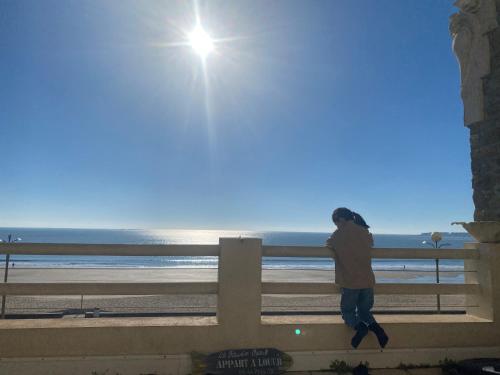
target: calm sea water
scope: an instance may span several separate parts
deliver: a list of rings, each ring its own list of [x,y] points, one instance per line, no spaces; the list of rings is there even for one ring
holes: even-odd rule
[[[207,230],[119,230],[97,229],[51,229],[29,228],[0,228],[0,238],[6,240],[9,233],[27,243],[76,243],[99,244],[217,244],[219,237],[255,237],[262,238],[265,245],[293,245],[322,246],[331,233],[289,232],[225,231]],[[176,268],[217,268],[217,257],[154,257],[142,256],[126,257],[104,256],[12,256],[11,260],[16,267],[105,268],[171,267]],[[334,269],[333,259],[325,258],[312,259],[306,258],[275,258],[269,257],[263,259],[263,267],[267,269]],[[402,235],[374,234],[375,247],[400,248],[431,248],[422,241],[430,241],[430,235]],[[435,268],[434,260],[397,260],[385,259],[373,261],[373,269],[378,270],[398,270],[432,272]],[[443,234],[443,243],[447,243],[449,248],[463,248],[464,243],[475,241],[466,233]],[[463,260],[440,260],[440,269],[444,271],[463,271]]]

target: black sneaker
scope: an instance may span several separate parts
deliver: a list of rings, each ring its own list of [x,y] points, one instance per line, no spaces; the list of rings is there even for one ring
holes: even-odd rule
[[[379,343],[382,348],[384,348],[387,344],[389,340],[389,338],[383,329],[378,323],[374,322],[368,326],[368,329],[373,332],[374,332],[377,337]]]
[[[352,337],[351,342],[351,346],[356,349],[359,345],[364,337],[367,335],[368,331],[368,327],[362,321],[355,326],[356,334]]]

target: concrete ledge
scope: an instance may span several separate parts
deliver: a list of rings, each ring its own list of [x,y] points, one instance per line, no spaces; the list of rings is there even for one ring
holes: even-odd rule
[[[144,374],[167,375],[186,375],[191,373],[191,357],[187,354],[179,355],[131,356],[106,356],[72,357],[44,358],[45,357],[0,359],[0,374],[47,375],[71,375],[108,374],[131,375]],[[483,357],[500,357],[500,347],[463,347],[458,348],[401,349],[397,350],[366,350],[299,352],[286,352],[294,358],[294,364],[289,371],[298,375],[302,372],[309,374],[313,371],[317,371],[329,369],[330,363],[335,360],[342,360],[353,366],[368,361],[371,369],[380,369],[370,372],[377,375],[425,374],[440,373],[431,369],[402,371],[393,369],[401,363],[408,364],[424,364],[435,365],[446,358],[456,360]]]
[[[369,369],[370,375],[443,375],[441,367],[430,367],[432,368],[414,369],[409,369],[405,370],[401,369]],[[290,375],[346,375],[344,374],[340,374],[336,372],[324,371],[306,371],[302,372],[289,372]]]
[[[447,348],[439,347],[423,349],[404,349],[362,350],[322,351],[312,352],[287,352],[294,358],[294,364],[289,371],[316,371],[328,369],[332,361],[337,360],[344,361],[351,366],[355,366],[362,362],[368,362],[370,368],[379,369],[394,369],[401,364],[410,364],[417,365],[422,364],[437,365],[446,358],[457,361],[459,360],[483,357],[500,357],[500,346],[493,347],[467,347]]]
[[[63,319],[37,319],[5,320],[0,320],[0,331],[5,330],[40,329],[82,328],[117,327],[164,327],[197,326],[195,327],[218,326],[217,317],[152,317],[148,318],[140,317],[135,318],[85,318]]]
[[[138,317],[134,318],[85,318],[63,319],[42,319],[0,320],[0,330],[43,329],[77,328],[120,327],[169,327],[192,326],[202,327],[205,326],[217,326],[218,322],[216,317]],[[411,324],[418,323],[491,323],[491,320],[485,319],[470,315],[462,314],[452,314],[426,315],[414,314],[394,315],[376,315],[376,320],[382,324],[405,323]],[[262,325],[286,325],[311,324],[344,325],[343,321],[341,317],[337,315],[279,315],[275,316],[262,316],[261,321]]]
[[[118,356],[179,355],[193,351],[212,352],[228,349],[267,347],[275,347],[287,352],[316,351],[344,351],[348,353],[353,330],[344,325],[340,316],[261,316],[261,323],[247,331],[236,331],[218,323],[216,317],[188,317],[61,319],[21,320],[5,320],[0,322],[0,358],[43,357]],[[497,333],[498,324],[472,316],[451,314],[453,315],[403,315],[377,316],[390,338],[387,350],[402,350],[408,348],[460,347],[468,346],[489,347],[500,345]],[[360,345],[360,350],[374,350],[379,353],[379,345],[374,335],[370,333]],[[300,335],[295,334],[298,327],[301,331]]]
[[[462,314],[443,314],[435,315],[405,314],[403,315],[375,315],[375,317],[379,323],[383,324],[404,323],[412,324],[419,323],[492,323],[491,320],[485,319],[470,315]],[[344,324],[341,316],[335,315],[322,316],[306,315],[291,315],[289,316],[263,316],[261,319],[263,325],[269,325],[290,324],[294,325],[299,324]]]

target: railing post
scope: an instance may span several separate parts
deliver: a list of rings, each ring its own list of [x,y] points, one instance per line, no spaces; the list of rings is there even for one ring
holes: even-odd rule
[[[464,264],[465,278],[465,283],[476,282],[476,277],[480,287],[480,294],[466,297],[467,314],[473,315],[490,320],[500,321],[500,243],[473,243],[464,245],[467,248],[476,248],[479,252],[479,259],[473,259],[465,260]],[[469,271],[477,271],[473,273]]]
[[[10,254],[6,254],[5,266],[4,271],[4,283],[6,283],[8,279],[8,274],[10,258]],[[1,318],[4,319],[5,319],[6,298],[6,295],[2,295],[1,312]]]
[[[435,259],[436,271],[436,284],[438,284],[440,283],[439,264],[439,258]],[[437,301],[437,313],[440,314],[441,312],[441,303],[440,294],[438,294],[436,295]]]
[[[253,238],[220,238],[220,250],[218,274],[218,286],[217,317],[219,323],[227,333],[224,340],[226,345],[251,345],[252,337],[258,334],[261,318],[261,284],[262,240]]]

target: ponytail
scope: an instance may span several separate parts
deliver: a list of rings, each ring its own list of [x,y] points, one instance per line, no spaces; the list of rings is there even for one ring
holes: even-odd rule
[[[351,212],[353,213],[353,217],[354,223],[365,228],[366,229],[370,228],[362,217],[362,216],[355,212]]]

